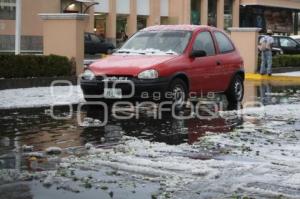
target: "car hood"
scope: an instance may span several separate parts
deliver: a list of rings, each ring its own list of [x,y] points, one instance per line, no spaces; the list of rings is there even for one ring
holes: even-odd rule
[[[119,75],[136,76],[141,72],[145,70],[155,68],[157,65],[170,60],[178,56],[176,55],[112,55],[108,57],[100,60],[90,65],[90,69],[97,75],[105,74],[106,75]]]

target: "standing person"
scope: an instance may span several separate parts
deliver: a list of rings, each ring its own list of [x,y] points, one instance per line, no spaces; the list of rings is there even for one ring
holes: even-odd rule
[[[128,37],[125,31],[123,31],[122,30],[121,35],[122,42],[126,42],[128,38]]]
[[[259,43],[260,43],[261,59],[260,75],[264,75],[267,73],[270,77],[272,74],[272,46],[274,42],[274,40],[272,36],[273,34],[272,30],[267,30],[267,35],[262,37]]]

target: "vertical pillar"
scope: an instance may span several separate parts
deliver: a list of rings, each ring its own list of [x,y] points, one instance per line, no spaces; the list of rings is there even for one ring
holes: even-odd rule
[[[217,27],[221,29],[224,29],[224,0],[217,0]]]
[[[128,33],[127,31],[128,36],[132,36],[137,30],[137,4],[136,0],[130,0],[130,15],[128,17]]]
[[[22,0],[16,0],[16,22],[15,27],[16,25],[15,32],[15,53],[16,55],[20,54],[21,50],[21,38],[22,22],[21,24],[22,17],[21,19],[22,11]]]
[[[240,0],[233,0],[232,17],[232,26],[234,27],[238,27],[240,26],[239,22],[240,24]]]
[[[76,64],[76,73],[77,75],[81,74],[83,70],[84,48],[84,33],[86,25],[88,15],[82,14],[66,14],[57,13],[53,14],[39,14],[43,20],[43,38],[44,54],[47,55],[54,54],[68,57],[70,59],[74,59]]]
[[[191,0],[184,0],[183,3],[183,16],[182,23],[185,24],[190,24],[191,18]]]
[[[107,16],[106,31],[106,36],[107,40],[112,42],[112,43],[116,44],[116,23],[117,19],[116,8],[116,0],[109,0],[109,12]]]
[[[239,50],[242,57],[244,61],[244,65],[246,73],[256,73],[258,56],[258,47],[257,49],[259,32],[261,29],[259,28],[228,28],[231,33],[231,38],[238,50]]]
[[[201,14],[201,24],[203,25],[207,25],[208,23],[208,0],[201,0],[201,12],[200,10]]]
[[[147,25],[147,26],[160,25],[160,0],[152,0],[148,1],[150,2],[150,14],[148,18]]]
[[[89,16],[86,20],[87,20],[85,31],[88,32],[93,33],[94,31],[94,22],[95,24],[94,20],[95,22],[94,11],[94,7],[90,7],[87,13]]]

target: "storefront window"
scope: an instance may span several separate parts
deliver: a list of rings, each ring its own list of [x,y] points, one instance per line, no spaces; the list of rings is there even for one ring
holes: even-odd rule
[[[137,19],[137,30],[139,30],[143,29],[147,27],[147,17],[145,16],[138,16]]]
[[[161,25],[166,25],[170,24],[169,17],[161,17]]]
[[[233,0],[225,0],[224,5],[225,3],[224,12],[224,29],[226,30],[230,27],[232,27],[232,14]]]
[[[191,0],[191,21],[190,23],[194,25],[200,25],[200,16],[201,2],[200,4],[201,0]]]
[[[106,38],[106,22],[107,16],[104,14],[95,14],[95,28],[94,30],[95,34],[96,34],[102,38]]]
[[[117,30],[116,35],[117,47],[118,47],[122,46],[125,41],[126,41],[128,37],[126,31],[127,33],[127,18],[129,18],[125,15],[118,15],[117,18],[117,24],[116,28]]]
[[[15,20],[16,10],[16,3],[15,5],[16,1],[14,0],[0,0],[0,19],[5,20]]]
[[[242,5],[241,10],[241,15],[240,26],[243,27],[257,27],[262,29],[262,32],[266,32],[267,29],[271,29],[273,32],[278,33],[292,33],[293,31],[293,23],[292,10],[286,9],[273,8],[267,7],[249,6],[243,7]]]
[[[216,27],[217,25],[217,13],[216,15],[217,9],[217,0],[209,0],[208,3],[208,24],[209,26],[213,26]]]

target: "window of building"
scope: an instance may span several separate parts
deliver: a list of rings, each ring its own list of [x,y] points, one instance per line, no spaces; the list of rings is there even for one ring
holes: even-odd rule
[[[0,0],[0,19],[5,20],[15,20],[16,10],[16,1],[14,0]]]
[[[96,14],[95,15],[95,24],[94,33],[102,38],[106,38],[106,27],[107,15],[102,13],[98,13]]]
[[[139,30],[143,29],[147,27],[147,17],[145,16],[137,16],[137,30]]]
[[[230,27],[232,27],[232,17],[233,19],[232,12],[233,4],[233,0],[225,0],[224,3],[225,4],[224,7],[224,29],[226,30]]]
[[[216,27],[217,25],[217,0],[209,0],[208,3],[208,25]]]
[[[201,1],[199,0],[191,0],[191,21],[190,23],[194,25],[200,25],[200,17]]]
[[[117,47],[119,47],[123,45],[123,44],[127,39],[128,38],[127,33],[127,24],[128,16],[126,15],[117,15],[116,33],[116,37]]]
[[[193,46],[193,50],[202,50],[206,52],[207,56],[210,56],[215,55],[215,49],[214,45],[213,40],[210,33],[208,32],[201,32],[196,38],[195,42]]]
[[[229,40],[227,36],[224,36],[226,35],[220,32],[215,32],[215,36],[219,47],[220,52],[223,53],[229,52],[234,50],[234,47],[230,40]]]
[[[161,17],[161,25],[166,25],[170,24],[169,19],[169,17]]]

